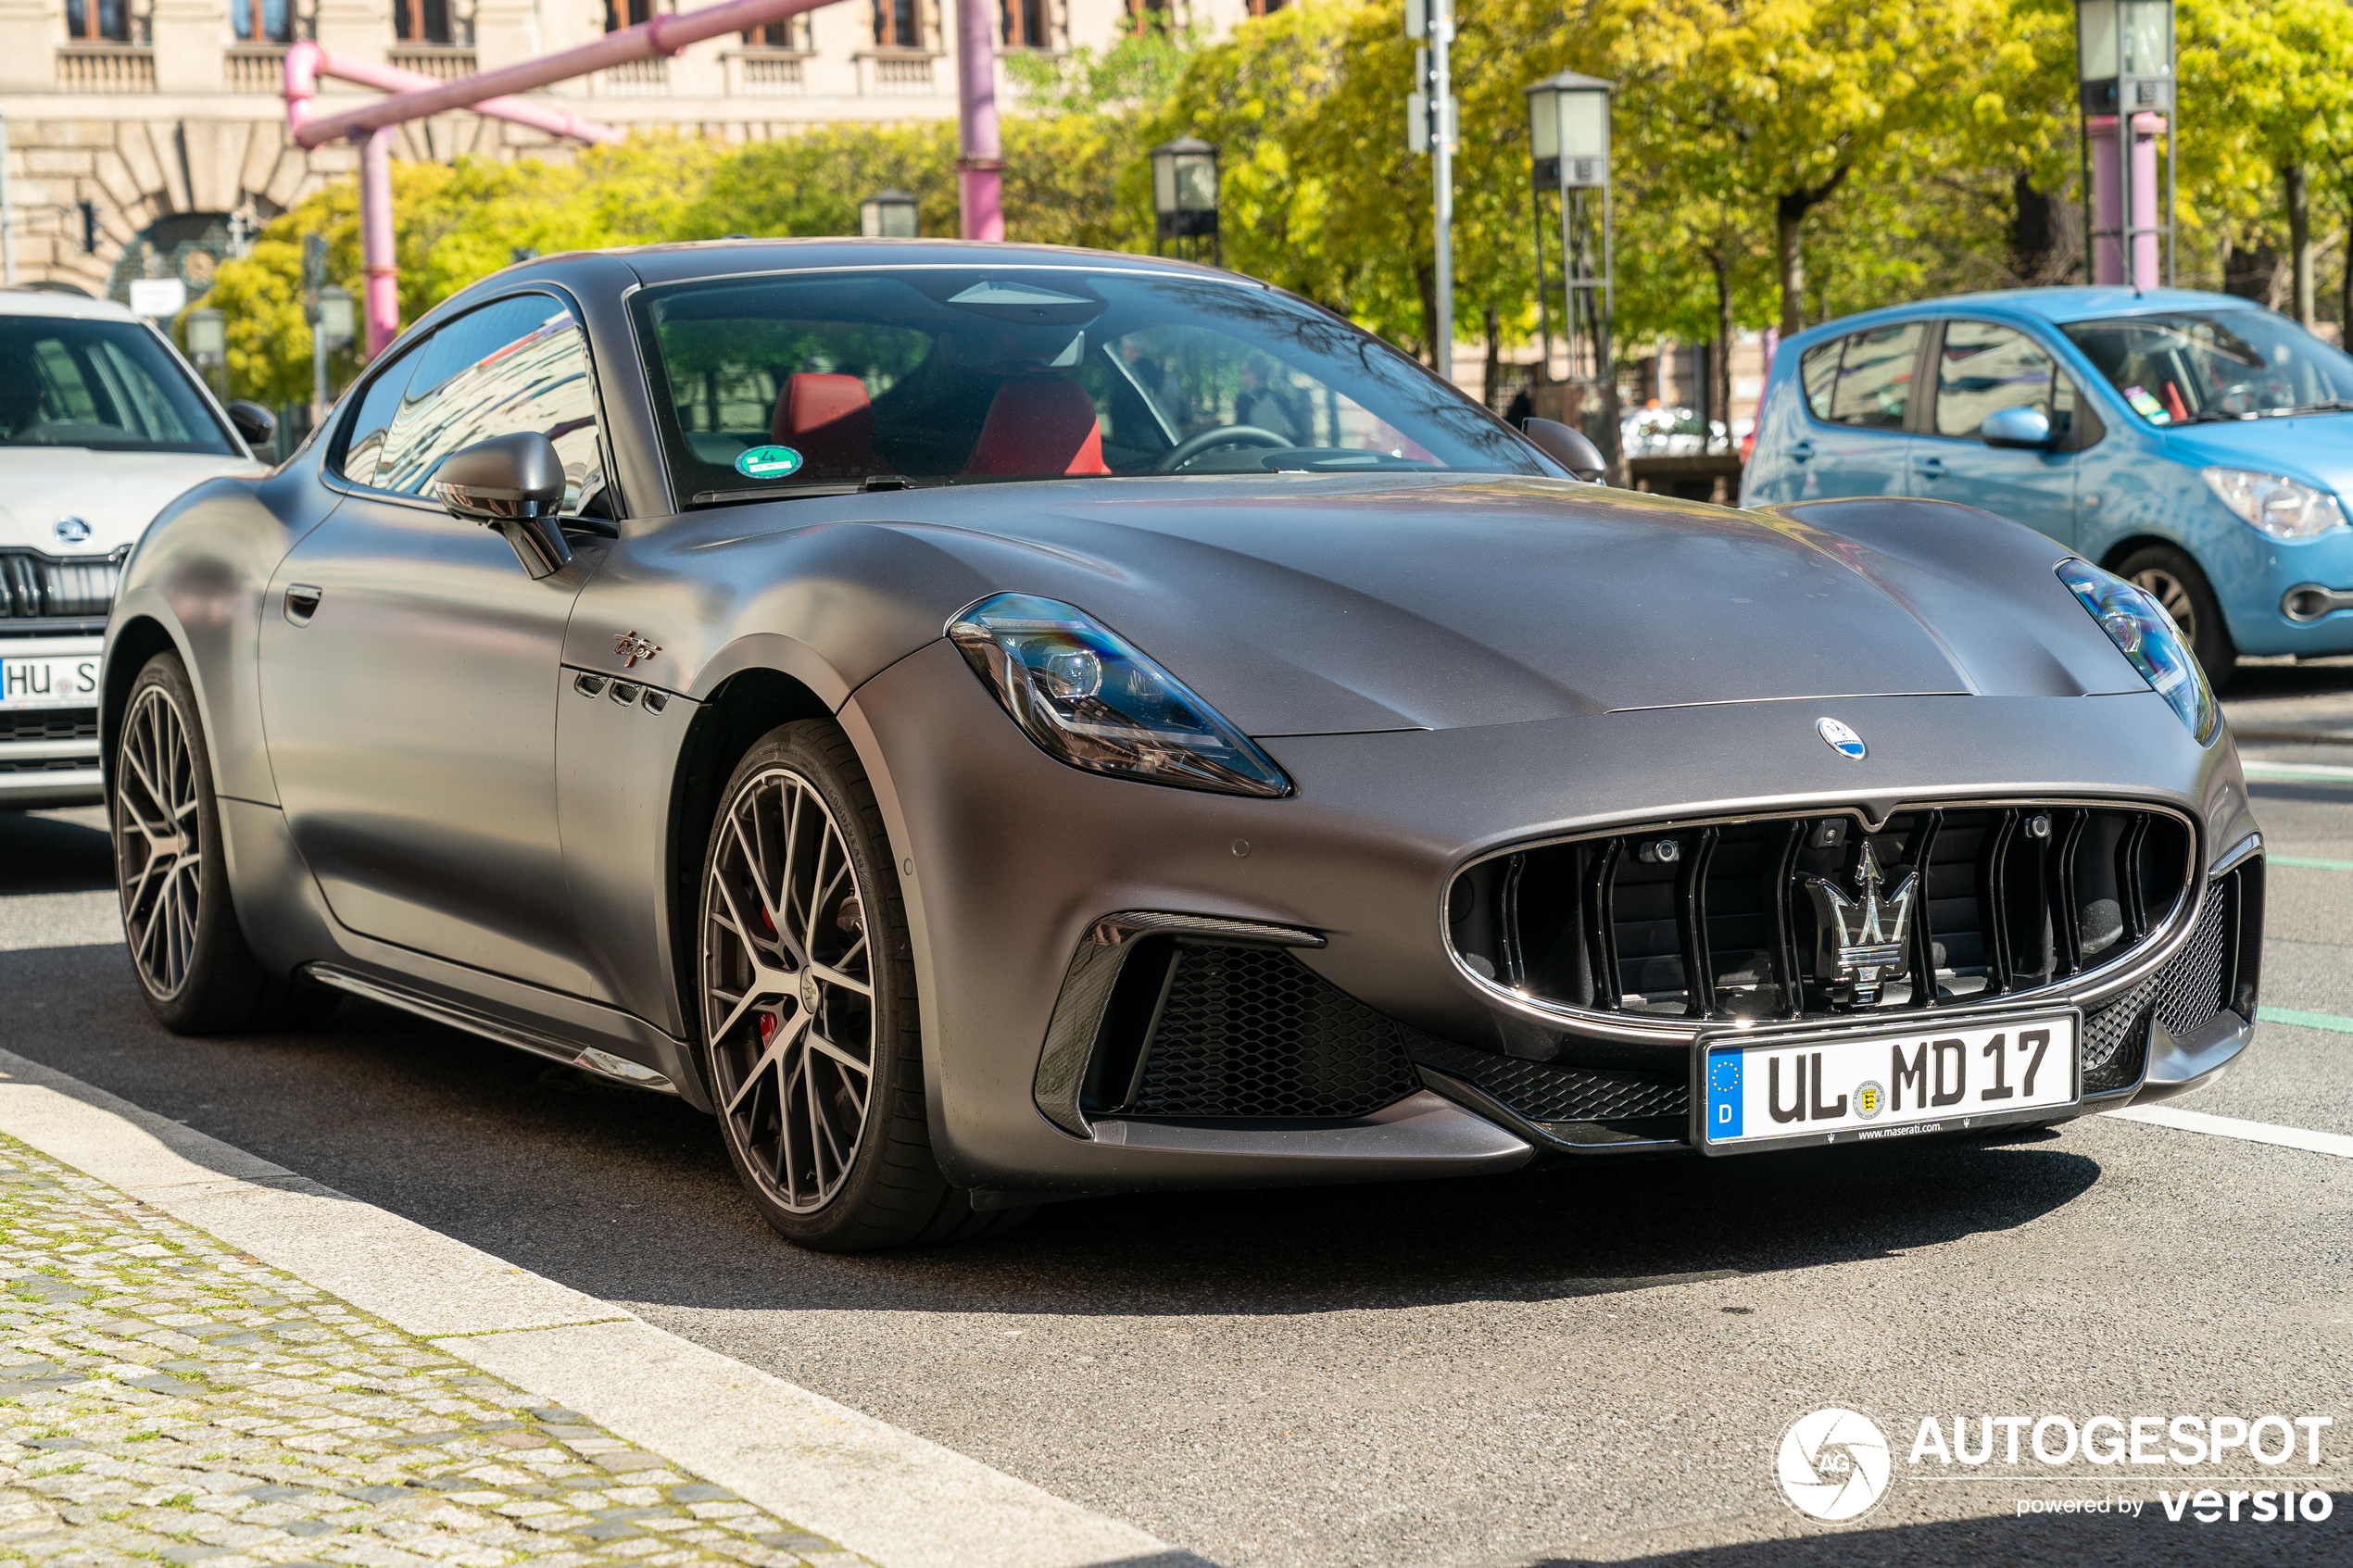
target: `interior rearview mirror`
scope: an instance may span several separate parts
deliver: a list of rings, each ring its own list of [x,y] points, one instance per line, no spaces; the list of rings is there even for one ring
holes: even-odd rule
[[[451,516],[496,528],[507,538],[522,565],[534,578],[548,576],[573,558],[557,516],[567,493],[562,459],[547,437],[535,432],[522,432],[491,438],[463,448],[445,458],[433,474],[433,490]]]
[[[2047,449],[2054,440],[2049,419],[2041,410],[2029,407],[2014,407],[1997,410],[1987,417],[1981,427],[1981,438],[1989,447]]]
[[[1605,470],[1605,462],[1600,451],[1590,439],[1571,426],[1553,420],[1531,417],[1525,421],[1524,433],[1533,445],[1567,469],[1577,478],[1592,483],[1600,483]]]
[[[271,445],[277,422],[274,415],[262,405],[247,400],[237,400],[228,404],[226,409],[233,425],[248,445],[258,451]]]

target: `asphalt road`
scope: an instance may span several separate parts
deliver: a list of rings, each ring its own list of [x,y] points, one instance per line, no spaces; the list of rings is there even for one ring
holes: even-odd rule
[[[797,1252],[765,1230],[737,1189],[711,1124],[687,1109],[355,1001],[308,1034],[219,1041],[173,1040],[146,1017],[120,947],[98,814],[0,815],[0,1044],[636,1312],[660,1324],[1238,1568],[1644,1561],[1667,1563],[2348,1562],[2353,1543],[2353,1160],[2103,1117],[2007,1142],[1860,1148],[1377,1188],[1114,1198],[1054,1207],[999,1244],[849,1260]],[[2210,1416],[2333,1416],[2319,1466],[1988,1466],[1904,1474],[1863,1522],[1833,1531],[1803,1521],[1776,1487],[1772,1455],[1791,1421],[1831,1403],[1875,1416],[1903,1459],[1923,1415]],[[2353,1021],[2353,746],[2250,751],[2274,768],[2344,770],[2257,784],[2272,855],[2330,865],[2272,867],[2265,1005]],[[2353,1033],[2265,1022],[2245,1064],[2182,1107],[2260,1122],[2353,1135]],[[2333,1518],[2294,1525],[2168,1521],[2157,1498],[2246,1474],[2308,1476],[2334,1500]],[[2145,1499],[2143,1514],[2019,1515],[2019,1499]]]

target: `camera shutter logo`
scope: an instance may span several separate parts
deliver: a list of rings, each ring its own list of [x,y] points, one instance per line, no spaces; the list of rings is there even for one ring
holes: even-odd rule
[[[1778,1451],[1778,1475],[1786,1498],[1802,1512],[1814,1519],[1839,1524],[1858,1517],[1877,1504],[1887,1491],[1892,1473],[1892,1456],[1883,1433],[1870,1418],[1845,1408],[1829,1407],[1803,1416],[1786,1431]]]

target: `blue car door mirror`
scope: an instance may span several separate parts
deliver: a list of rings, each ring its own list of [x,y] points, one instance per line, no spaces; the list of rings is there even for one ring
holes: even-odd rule
[[[2027,407],[2014,407],[1997,410],[1986,417],[1979,433],[1985,445],[1993,447],[2046,449],[2053,444],[2052,427],[2048,417],[2039,409]]]

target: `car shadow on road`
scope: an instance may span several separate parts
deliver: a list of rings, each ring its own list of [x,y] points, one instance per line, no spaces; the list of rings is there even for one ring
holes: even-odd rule
[[[0,896],[111,890],[115,885],[112,849],[102,809],[93,808],[57,812],[0,811]]]
[[[1988,1517],[1819,1531],[1814,1534],[1605,1560],[1618,1568],[1850,1568],[1856,1564],[1944,1568],[1949,1564],[2035,1563],[2181,1565],[2184,1568],[2236,1568],[2240,1565],[2341,1564],[2347,1561],[2353,1494],[2333,1493],[2331,1517],[2317,1523],[2197,1522],[2190,1513],[2171,1521],[2148,1485],[2119,1488],[2146,1501],[2138,1516],[2095,1513]],[[1487,1568],[1587,1568],[1597,1560],[1552,1556],[1497,1560]],[[2032,1480],[2020,1478],[2020,1491],[2034,1496]],[[2006,1490],[2002,1506],[2015,1506]]]
[[[1826,1265],[1901,1253],[2028,1223],[2074,1200],[2099,1179],[2099,1165],[2050,1133],[1984,1141],[1559,1166],[1501,1177],[1358,1186],[1121,1195],[1044,1206],[1026,1227],[996,1242],[846,1257],[803,1252],[774,1236],[736,1185],[711,1121],[680,1101],[612,1084],[382,1008],[348,1000],[324,1027],[276,1036],[194,1040],[166,1036],[141,1007],[120,946],[0,952],[0,993],[42,1000],[6,1020],[6,1047],[304,1174],[608,1300],[698,1308],[1140,1314],[1289,1314],[1477,1299],[1538,1300]]]

